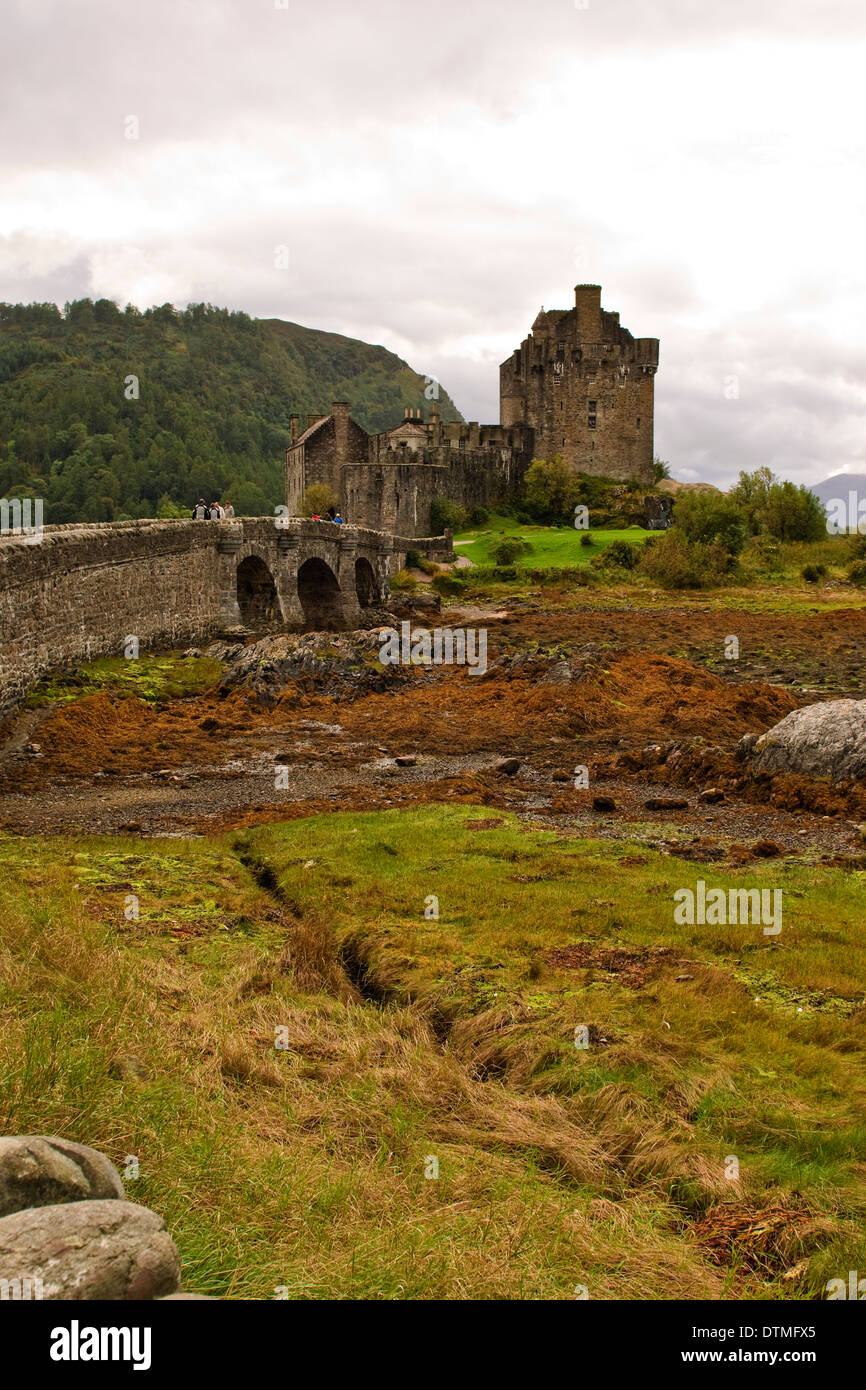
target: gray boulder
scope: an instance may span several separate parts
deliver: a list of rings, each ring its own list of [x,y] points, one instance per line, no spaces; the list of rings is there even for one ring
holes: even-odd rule
[[[107,1158],[92,1148],[62,1138],[37,1136],[0,1137],[0,1217],[29,1208],[94,1199],[125,1199],[124,1189],[118,1172]]]
[[[760,773],[792,773],[826,778],[835,783],[866,779],[866,700],[843,699],[814,704],[794,711],[756,740],[751,753],[751,769]]]
[[[152,1300],[178,1290],[181,1260],[161,1218],[146,1208],[120,1200],[92,1200],[21,1211],[0,1219],[0,1280],[40,1280],[44,1300]]]

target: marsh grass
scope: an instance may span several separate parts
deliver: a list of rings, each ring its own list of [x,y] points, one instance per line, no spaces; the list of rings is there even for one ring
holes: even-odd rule
[[[183,1256],[185,1288],[224,1296],[373,1298],[568,1298],[583,1283],[593,1298],[815,1297],[826,1277],[866,1265],[862,1233],[864,1153],[862,874],[776,861],[734,871],[686,864],[641,848],[641,863],[622,864],[630,848],[530,827],[503,813],[490,829],[471,829],[485,809],[456,804],[390,812],[320,816],[210,840],[0,840],[0,1133],[59,1133],[105,1150],[122,1170],[130,1154],[141,1164],[127,1194],[163,1214]],[[782,1265],[760,1271],[718,1265],[692,1233],[693,1222],[721,1205],[726,1209],[792,1206],[817,1221],[803,1279],[784,1283]],[[676,927],[671,894],[700,876],[718,886],[780,886],[786,891],[783,935],[769,942],[755,927]],[[724,1177],[728,1155],[739,1158],[739,1182]],[[575,1048],[576,1026],[589,1027],[590,1047]],[[423,915],[431,894],[439,897],[439,920]],[[123,915],[131,893],[138,899],[138,920]],[[439,1179],[424,1177],[435,1156]]]

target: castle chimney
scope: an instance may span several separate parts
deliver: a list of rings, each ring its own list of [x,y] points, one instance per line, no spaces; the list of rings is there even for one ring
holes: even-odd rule
[[[409,407],[404,407],[404,420],[408,419],[409,415]]]
[[[348,463],[349,441],[349,404],[345,402],[336,402],[332,404],[331,414],[334,421],[335,431],[336,461],[338,466]]]
[[[299,433],[299,417],[296,413],[290,416],[291,441],[292,445],[296,444]]]
[[[575,289],[575,301],[578,323],[578,336],[583,343],[598,343],[601,339],[601,287],[597,285],[577,285]]]
[[[478,449],[480,444],[479,429],[479,422],[469,422],[469,447],[472,449]]]

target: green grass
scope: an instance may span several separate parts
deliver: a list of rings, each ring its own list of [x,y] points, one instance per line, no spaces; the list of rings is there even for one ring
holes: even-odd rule
[[[180,653],[157,654],[143,653],[139,658],[128,660],[120,657],[102,658],[84,665],[72,672],[54,674],[43,679],[30,693],[26,703],[31,708],[73,701],[85,695],[105,691],[121,697],[134,697],[150,702],[196,696],[216,684],[223,670],[222,662],[206,657],[185,657]]]
[[[475,565],[493,565],[492,549],[506,536],[519,536],[528,542],[530,549],[513,563],[520,569],[555,567],[567,568],[584,566],[616,539],[641,545],[651,533],[637,526],[626,529],[592,529],[589,533],[593,542],[591,546],[581,545],[581,536],[587,534],[573,527],[546,527],[529,524],[521,525],[511,517],[494,514],[482,530],[465,531],[454,537],[456,542],[470,542],[456,545],[456,554],[467,556]]]
[[[134,1153],[142,1168],[128,1195],[162,1213],[182,1253],[186,1288],[232,1297],[270,1298],[280,1286],[293,1298],[569,1298],[580,1283],[596,1298],[815,1297],[828,1277],[865,1265],[863,1163],[864,1148],[862,874],[776,860],[736,871],[685,863],[637,846],[571,838],[483,808],[454,805],[314,817],[210,840],[0,839],[0,1133],[58,1133],[100,1147],[120,1166]],[[719,1270],[689,1235],[689,1220],[717,1203],[805,1206],[822,1219],[804,1281],[782,1285],[780,1265],[764,1277]],[[701,877],[710,885],[782,887],[784,932],[772,940],[753,927],[676,927],[671,894]],[[639,984],[604,963],[614,947],[650,964]],[[595,963],[565,967],[550,952],[583,943]],[[596,1041],[585,1051],[573,1046],[576,1025],[591,1026]],[[133,1055],[146,1075],[126,1076],[117,1059]],[[730,1153],[741,1161],[739,1185],[723,1177]],[[287,1029],[288,1051],[274,1049],[276,1027]],[[424,1178],[430,1156],[439,1160],[439,1179]],[[439,918],[424,914],[436,895]]]

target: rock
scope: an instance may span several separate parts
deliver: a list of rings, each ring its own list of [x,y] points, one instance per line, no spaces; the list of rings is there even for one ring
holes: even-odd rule
[[[441,597],[436,591],[422,591],[414,593],[407,593],[391,592],[387,600],[387,605],[389,612],[399,619],[428,618],[438,616],[441,610]]]
[[[395,763],[397,767],[411,767],[416,765],[417,761],[417,757],[414,755],[397,755],[395,758]]]
[[[614,799],[606,796],[596,796],[593,800],[592,806],[593,810],[600,812],[614,812],[617,808]]]
[[[664,761],[664,751],[660,745],[655,744],[645,747],[642,751],[640,756],[642,767],[654,767]]]
[[[539,684],[562,686],[572,683],[574,679],[571,664],[566,660],[561,660],[554,663],[540,679]]]
[[[866,700],[841,699],[814,704],[794,711],[756,740],[752,757],[752,770],[761,773],[792,773],[830,779],[833,783],[866,779]]]
[[[716,787],[712,787],[704,790],[698,796],[698,802],[706,804],[715,804],[725,800],[725,793],[723,789]]]
[[[495,764],[492,771],[512,776],[519,770],[521,764],[519,759],[512,757],[509,757],[498,760]]]
[[[740,740],[735,750],[734,757],[736,761],[744,761],[750,757],[759,737],[757,733],[751,732],[743,736]]]
[[[145,1208],[122,1200],[89,1200],[22,1211],[0,1219],[0,1279],[37,1278],[41,1280],[44,1300],[151,1300],[178,1290],[180,1259],[161,1217]]]
[[[93,1199],[124,1200],[125,1194],[119,1173],[107,1158],[90,1147],[60,1138],[37,1136],[0,1137],[0,1218],[27,1209]]]
[[[645,809],[653,811],[679,810],[688,808],[688,801],[684,798],[670,797],[668,798],[651,798],[644,802]]]

